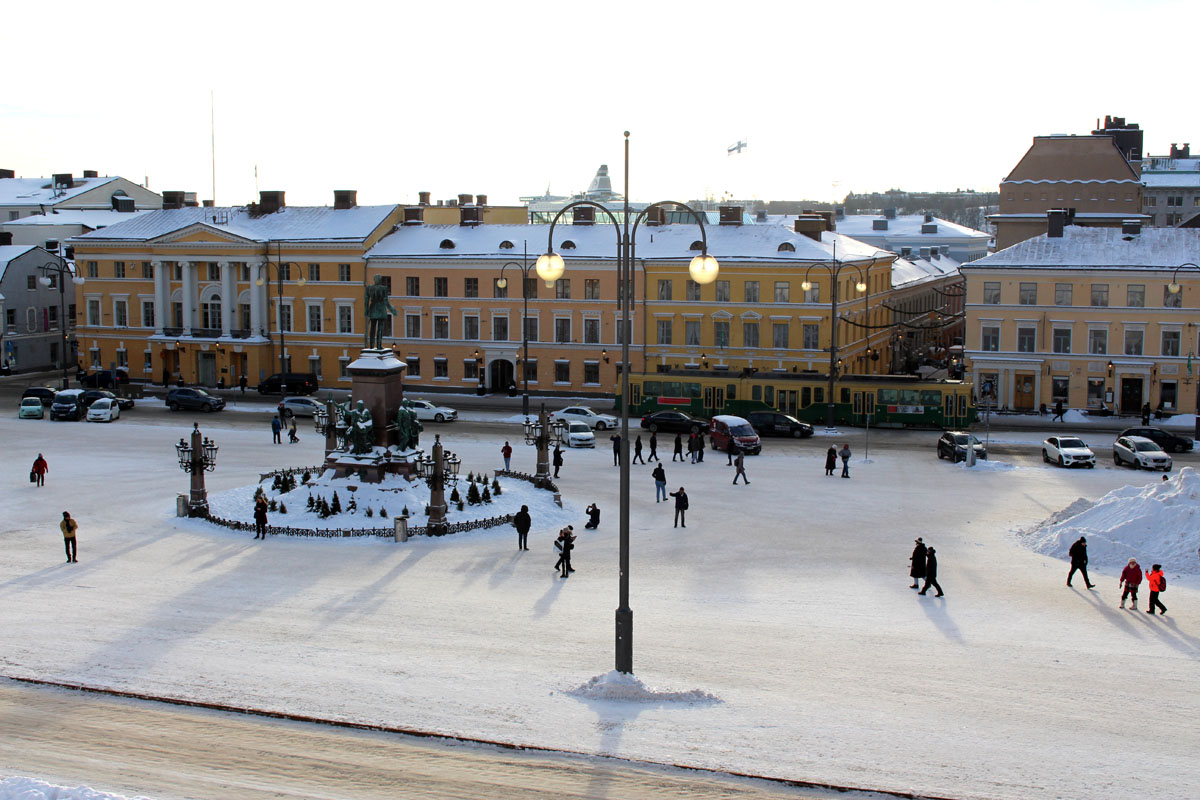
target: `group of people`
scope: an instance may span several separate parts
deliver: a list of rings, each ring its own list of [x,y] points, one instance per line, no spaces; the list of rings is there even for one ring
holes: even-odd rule
[[[910,559],[910,576],[914,580],[910,588],[917,589],[920,581],[924,580],[924,585],[920,587],[919,595],[925,595],[930,588],[935,588],[937,598],[945,595],[937,580],[938,565],[935,548],[926,546],[923,541],[923,537],[918,537],[915,541],[915,546]]]
[[[287,428],[289,439],[289,443],[298,443],[299,440],[297,435],[295,413],[280,403],[277,409],[277,414],[272,417],[271,424],[274,443],[281,443],[281,433],[283,429]]]
[[[559,573],[561,578],[567,578],[571,572],[575,571],[571,564],[571,556],[576,538],[572,524],[561,529],[553,544],[559,557],[554,566],[555,572]],[[518,533],[518,550],[528,551],[528,535],[532,522],[527,505],[522,505],[521,510],[514,515],[512,522]],[[589,518],[588,528],[598,527],[599,521],[599,509],[593,504],[588,508]]]
[[[826,453],[825,470],[825,476],[833,476],[839,457],[840,457],[842,464],[841,478],[849,478],[849,463],[851,456],[851,452],[848,443],[844,443],[840,451],[832,443]]]
[[[1119,588],[1123,587],[1119,607],[1125,609],[1126,599],[1131,601],[1130,610],[1138,611],[1138,592],[1144,579],[1147,584],[1149,595],[1146,612],[1153,615],[1157,609],[1160,614],[1165,614],[1167,609],[1160,600],[1160,594],[1166,591],[1166,580],[1161,564],[1152,564],[1151,569],[1144,572],[1136,559],[1131,557],[1122,571],[1118,584]],[[1067,578],[1067,587],[1072,586],[1072,579],[1076,572],[1081,572],[1088,590],[1096,587],[1088,578],[1087,570],[1088,558],[1086,537],[1081,536],[1069,549],[1068,554],[1071,560],[1071,565]]]

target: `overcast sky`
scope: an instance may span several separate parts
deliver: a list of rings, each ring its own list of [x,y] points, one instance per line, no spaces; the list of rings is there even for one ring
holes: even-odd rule
[[[6,5],[0,36],[6,76],[0,96],[0,166],[27,178],[92,169],[167,188],[213,197],[210,92],[215,96],[217,204],[236,205],[255,199],[257,189],[285,190],[289,204],[331,204],[333,189],[357,189],[360,204],[413,203],[422,189],[439,199],[486,192],[492,204],[515,203],[521,195],[580,192],[605,162],[620,189],[622,130],[632,131],[631,197],[643,201],[708,197],[827,200],[851,191],[995,189],[1038,134],[1087,133],[1104,114],[1123,116],[1145,129],[1147,153],[1163,153],[1172,141],[1200,141],[1194,103],[1181,83],[1194,7],[1184,2],[902,2],[541,2],[240,2],[48,2]],[[725,152],[739,139],[748,145],[739,156]]]

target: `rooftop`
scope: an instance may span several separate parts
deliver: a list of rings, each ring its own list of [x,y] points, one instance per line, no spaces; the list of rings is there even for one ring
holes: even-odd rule
[[[938,226],[936,234],[922,234],[922,226],[926,224],[924,215],[917,214],[897,216],[889,219],[881,215],[856,214],[845,216],[836,220],[837,232],[853,237],[860,236],[884,237],[893,239],[911,236],[916,239],[928,240],[935,235],[943,237],[952,236],[983,240],[991,240],[991,234],[939,218],[934,217],[930,222]],[[873,230],[874,221],[886,218],[889,226],[886,231]]]
[[[79,225],[93,230],[129,220],[147,212],[147,210],[139,210],[131,212],[119,212],[111,210],[93,209],[59,209],[54,211],[48,210],[46,214],[36,214],[18,219],[0,223],[7,226],[14,225],[28,226]]]
[[[1048,267],[1089,270],[1143,268],[1174,269],[1182,263],[1200,261],[1200,230],[1172,228],[1143,228],[1140,234],[1125,234],[1118,228],[1066,226],[1062,238],[1051,238],[1044,234],[1019,243],[1001,251],[965,265],[966,270],[995,268]]]
[[[70,240],[82,244],[100,241],[149,241],[194,226],[206,227],[254,242],[283,241],[362,241],[372,234],[398,206],[359,206],[344,208],[287,206],[273,213],[251,216],[245,207],[225,207],[219,208],[189,207],[151,211]]]
[[[51,178],[0,178],[0,206],[18,206],[41,205],[51,206],[118,179],[115,175],[95,178],[73,178],[73,187],[55,189]]]

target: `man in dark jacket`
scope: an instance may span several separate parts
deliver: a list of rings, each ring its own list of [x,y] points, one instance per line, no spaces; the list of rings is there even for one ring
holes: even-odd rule
[[[267,516],[269,505],[265,496],[260,495],[255,499],[254,511],[254,515],[256,535],[254,539],[266,539],[268,520]]]
[[[615,434],[609,437],[612,442],[614,466],[618,466],[621,450],[621,437],[619,434]]]
[[[1076,571],[1080,571],[1084,579],[1086,587],[1090,589],[1094,587],[1088,576],[1087,569],[1088,560],[1086,538],[1082,536],[1069,548],[1069,555],[1071,559],[1071,567],[1067,579],[1067,586],[1070,588],[1072,579]]]
[[[655,482],[656,490],[656,503],[667,500],[666,482],[665,471],[660,461],[656,466],[652,473]]]
[[[684,461],[682,439],[681,433],[677,433],[674,441],[673,456],[672,460],[673,462],[677,459],[680,461]]]
[[[600,522],[600,510],[596,504],[593,503],[588,506],[586,510],[589,520],[585,525],[585,529],[597,529]]]
[[[746,475],[744,465],[744,455],[740,450],[733,462],[736,470],[733,484],[736,485],[740,476],[746,485],[750,484]]]
[[[943,597],[944,593],[937,581],[937,561],[934,547],[928,547],[926,555],[925,582],[919,594],[924,595],[931,586],[937,590],[937,597]]]
[[[635,453],[631,462],[632,464],[641,463],[646,463],[642,455],[643,447],[640,435],[637,435],[634,443],[634,449]]]
[[[917,589],[919,580],[924,578],[926,574],[927,549],[923,542],[922,538],[918,537],[915,541],[915,546],[911,557],[910,576],[914,580],[910,588]]]
[[[513,520],[513,524],[518,533],[518,550],[528,550],[527,541],[527,537],[531,524],[531,519],[527,505],[522,505],[521,510],[514,515]]]
[[[646,459],[647,463],[650,461],[659,461],[656,450],[657,450],[657,441],[656,432],[651,432],[649,440],[649,454]]]
[[[670,493],[671,496],[675,498],[675,523],[674,527],[679,527],[682,523],[682,527],[686,528],[686,511],[689,507],[688,498],[684,488],[681,486],[678,492]]]
[[[552,463],[554,470],[553,477],[558,478],[560,469],[563,464],[563,456],[560,444],[556,444],[553,452]]]

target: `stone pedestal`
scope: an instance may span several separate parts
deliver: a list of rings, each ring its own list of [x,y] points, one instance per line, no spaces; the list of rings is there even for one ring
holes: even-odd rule
[[[403,398],[403,377],[406,364],[395,357],[391,350],[364,349],[357,358],[346,367],[351,379],[351,398],[356,405],[361,399],[371,414],[374,427],[375,445],[386,448],[391,443],[388,439],[388,427],[394,423],[396,412]]]
[[[420,451],[399,452],[396,448],[377,448],[370,453],[355,455],[339,451],[328,454],[325,463],[325,468],[334,470],[336,478],[357,478],[367,483],[380,483],[385,475],[392,474],[412,479],[416,474],[415,459],[419,456]]]

